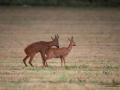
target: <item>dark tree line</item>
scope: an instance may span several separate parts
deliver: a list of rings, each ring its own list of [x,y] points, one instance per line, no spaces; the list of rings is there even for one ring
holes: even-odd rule
[[[120,6],[120,0],[0,0],[0,5],[24,5],[39,6],[77,6],[75,7],[80,6]]]

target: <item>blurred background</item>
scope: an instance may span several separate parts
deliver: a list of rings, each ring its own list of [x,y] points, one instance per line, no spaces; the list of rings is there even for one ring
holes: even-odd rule
[[[51,90],[67,90],[120,90],[120,30],[120,0],[0,0],[0,90]],[[73,36],[76,44],[66,58],[66,67],[61,67],[60,63],[60,59],[53,58],[50,60],[48,62],[49,67],[42,68],[42,62],[41,58],[40,53],[36,54],[32,62],[35,67],[31,67],[28,62],[30,61],[27,60],[28,67],[25,67],[23,63],[23,58],[25,57],[24,48],[28,45],[34,42],[41,41],[51,41],[51,36],[54,36],[55,34],[59,34],[59,41],[60,47],[66,47],[70,44],[67,38]]]
[[[93,7],[98,6],[96,7],[101,6],[106,6],[104,7],[112,6],[116,6],[114,7],[119,6],[120,6],[120,0],[0,0],[0,5],[15,5],[13,6],[19,5],[19,6],[23,5],[38,6],[65,6],[70,7],[71,6],[78,7],[83,6],[81,7],[91,6],[95,6]]]

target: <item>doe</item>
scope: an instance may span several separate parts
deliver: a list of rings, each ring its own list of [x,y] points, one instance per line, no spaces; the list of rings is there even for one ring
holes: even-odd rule
[[[71,51],[72,47],[72,46],[76,46],[75,42],[74,41],[72,36],[71,39],[68,38],[69,42],[70,41],[70,45],[69,43],[68,47],[56,48],[50,48],[46,54],[46,60],[53,58],[60,58],[61,60],[61,67],[64,60],[64,67],[65,65],[65,60],[66,54],[67,56],[70,51]],[[48,66],[47,61],[45,62],[46,66]]]

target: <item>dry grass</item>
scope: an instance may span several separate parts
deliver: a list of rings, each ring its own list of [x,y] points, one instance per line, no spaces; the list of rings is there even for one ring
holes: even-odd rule
[[[29,7],[25,8],[21,7],[0,7],[0,66],[0,90],[39,90],[62,90],[78,90],[119,90],[120,88],[120,35],[120,9],[111,8],[105,9],[99,8],[95,9],[91,9],[87,8],[86,9],[66,8],[49,8]],[[36,55],[33,61],[33,65],[37,67],[31,67],[29,64],[29,67],[25,67],[22,61],[25,55],[23,49],[29,44],[36,41],[42,41],[40,40],[51,41],[50,37],[55,34],[59,34],[60,38],[59,41],[61,46],[67,46],[69,42],[66,38],[73,36],[77,46],[73,48],[66,59],[66,67],[60,67],[60,59],[52,59],[48,61],[49,67],[42,68],[41,58],[40,53]]]

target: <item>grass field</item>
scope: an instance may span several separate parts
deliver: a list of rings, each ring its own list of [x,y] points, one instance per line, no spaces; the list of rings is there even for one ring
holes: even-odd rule
[[[27,7],[26,8],[22,7],[0,7],[0,90],[119,90],[120,88],[120,8],[65,8],[61,8]],[[59,39],[60,47],[68,46],[69,42],[66,38],[73,36],[77,46],[73,47],[69,54],[66,58],[66,66],[61,68],[60,59],[54,58],[48,61],[49,67],[42,68],[42,62],[41,58],[40,53],[36,54],[36,55],[32,63],[36,67],[32,67],[27,63],[30,66],[25,67],[22,61],[25,56],[24,49],[27,45],[37,41],[51,41],[51,36],[54,36],[54,34],[59,34],[60,38]]]

